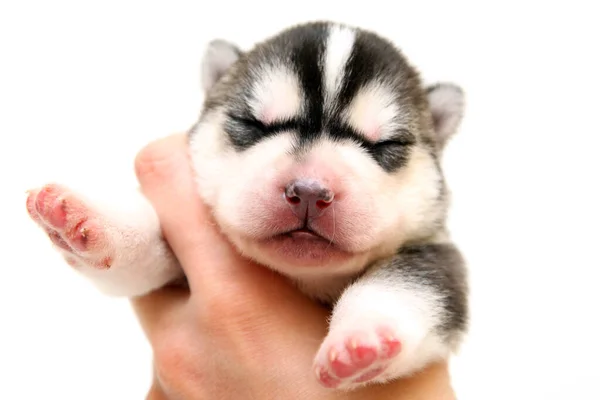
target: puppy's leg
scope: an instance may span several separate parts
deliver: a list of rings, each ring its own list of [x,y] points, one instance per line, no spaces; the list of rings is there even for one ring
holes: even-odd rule
[[[467,285],[462,257],[456,248],[450,244],[428,244],[401,249],[394,258],[378,263],[343,293],[334,308],[329,332],[315,359],[315,372],[323,386],[351,389],[373,382],[384,382],[414,373],[431,362],[448,357],[459,343],[467,324]]]
[[[45,230],[55,247],[70,265],[91,280],[103,292],[108,295],[129,297],[141,295],[160,287],[182,276],[182,271],[162,236],[158,218],[152,206],[140,192],[134,190],[125,194],[121,193],[109,202],[101,202],[88,199],[64,186],[50,184],[41,188],[30,191],[27,200],[27,209],[32,219]]]

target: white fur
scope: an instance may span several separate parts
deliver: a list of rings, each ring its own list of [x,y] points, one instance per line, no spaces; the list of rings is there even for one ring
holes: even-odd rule
[[[236,157],[236,153],[226,144],[225,137],[222,126],[224,122],[223,111],[219,110],[204,116],[202,121],[196,126],[195,131],[190,135],[189,152],[192,166],[196,172],[195,176],[198,186],[198,193],[205,202],[211,206],[216,204],[219,191],[221,185],[226,186],[233,183],[227,179],[231,171],[228,167],[226,161]]]
[[[325,64],[325,107],[330,107],[332,102],[339,90],[344,74],[344,70],[347,62],[351,54],[355,39],[355,34],[354,30],[348,27],[338,26],[332,26],[329,31],[329,34],[326,45]]]
[[[302,95],[297,76],[282,65],[267,67],[259,71],[259,77],[254,84],[252,92],[253,97],[250,102],[250,106],[256,118],[266,123],[278,121],[293,117],[300,113],[303,105],[302,100]]]
[[[421,238],[432,233],[421,229],[425,226],[430,226],[432,221],[439,217],[436,200],[438,194],[435,183],[439,177],[434,161],[426,150],[417,147],[413,149],[407,165],[394,173],[390,174],[385,172],[372,160],[355,146],[338,144],[331,147],[319,147],[322,156],[332,158],[331,154],[337,154],[336,160],[342,162],[350,169],[344,179],[356,187],[356,193],[362,202],[370,200],[369,212],[377,229],[375,234],[362,244],[362,249],[367,248],[371,250],[370,260],[388,256],[407,240]],[[364,234],[365,228],[360,229]]]
[[[436,324],[440,322],[441,300],[437,293],[416,281],[392,279],[388,280],[378,275],[376,269],[347,289],[336,304],[331,318],[329,332],[315,358],[315,366],[327,366],[330,348],[346,343],[347,338],[359,332],[375,337],[380,328],[390,329],[401,342],[401,352],[391,360],[381,361],[372,367],[387,364],[387,369],[383,374],[369,382],[384,382],[408,375],[417,371],[432,361],[447,357],[451,351],[450,347],[434,333]],[[342,379],[341,389],[352,389],[365,384],[354,384],[350,381],[357,376]]]
[[[400,111],[394,102],[394,97],[385,86],[380,83],[375,81],[360,89],[346,112],[347,118],[349,123],[369,140],[374,142],[387,139],[398,128],[397,121],[401,115]]]

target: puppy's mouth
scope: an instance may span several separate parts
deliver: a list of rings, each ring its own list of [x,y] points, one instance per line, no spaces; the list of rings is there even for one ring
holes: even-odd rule
[[[260,242],[262,254],[268,254],[280,263],[287,266],[306,267],[325,266],[345,261],[354,256],[353,253],[341,247],[334,241],[306,225],[304,227],[287,230],[275,234]]]
[[[275,235],[275,237],[286,238],[310,240],[321,240],[329,242],[333,242],[331,240],[323,236],[317,232],[308,227],[301,228],[295,229]]]

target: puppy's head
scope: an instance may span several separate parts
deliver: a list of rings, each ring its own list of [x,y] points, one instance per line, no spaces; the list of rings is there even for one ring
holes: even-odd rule
[[[314,275],[346,275],[358,272],[374,259],[391,254],[404,243],[433,237],[443,228],[447,206],[444,180],[438,161],[447,139],[455,132],[461,119],[463,107],[463,92],[455,85],[441,84],[427,88],[423,87],[417,73],[392,44],[372,33],[355,28],[331,23],[310,23],[291,28],[263,42],[246,53],[226,41],[216,40],[209,44],[203,63],[203,83],[206,95],[202,116],[190,134],[191,152],[201,196],[212,208],[219,225],[242,253],[285,274],[298,277]]]

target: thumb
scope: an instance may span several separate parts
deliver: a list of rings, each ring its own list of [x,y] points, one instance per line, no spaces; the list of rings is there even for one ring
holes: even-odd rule
[[[186,134],[177,134],[149,143],[137,156],[135,162],[135,171],[143,193],[153,205],[158,215],[165,237],[182,265],[192,291],[204,282],[214,281],[201,275],[223,270],[222,266],[233,263],[236,256],[227,242],[218,231],[208,209],[200,200],[195,184],[188,152],[188,139]],[[199,263],[203,263],[202,268],[198,268]]]

